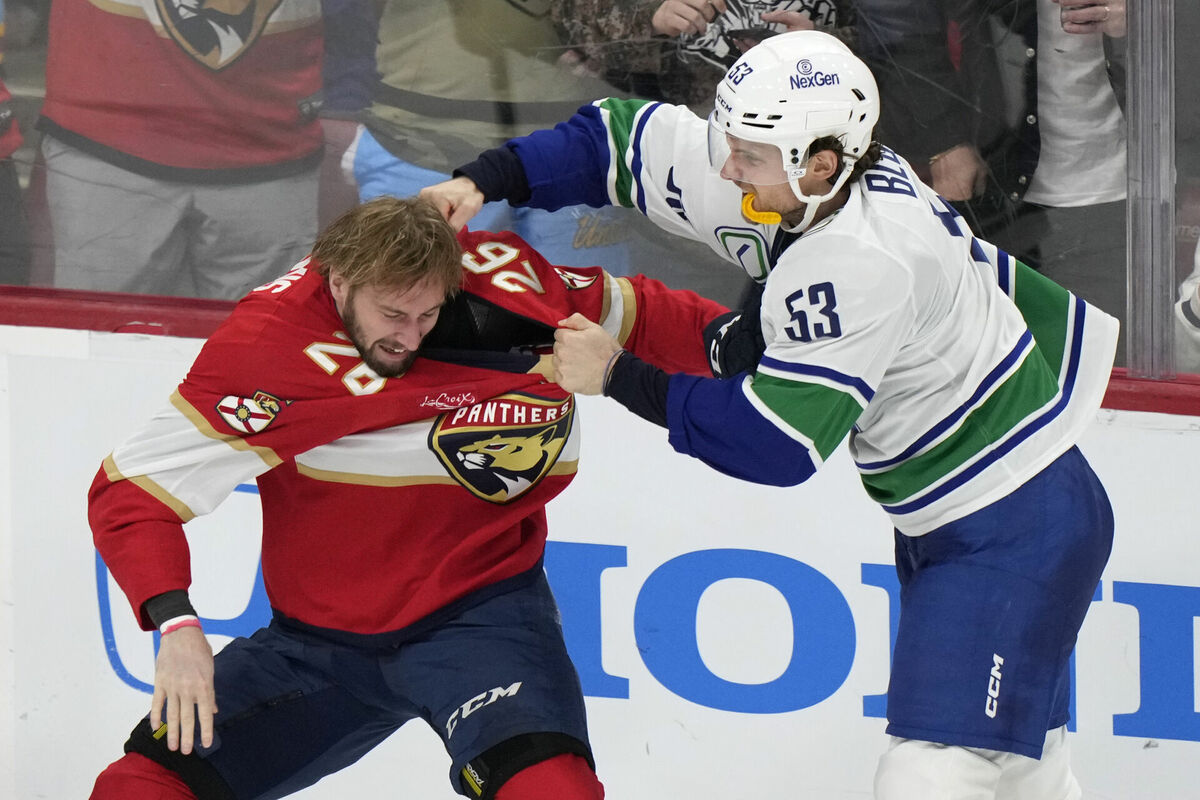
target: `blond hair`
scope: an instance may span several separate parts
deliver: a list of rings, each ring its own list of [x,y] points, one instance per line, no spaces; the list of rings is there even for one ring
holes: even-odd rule
[[[462,284],[462,251],[454,230],[431,203],[415,198],[398,198],[385,196],[369,200],[345,212],[319,234],[312,251],[319,274],[327,277],[332,273],[338,273],[352,290],[369,285],[388,290],[403,290],[421,283],[444,287],[447,297],[456,293]]]

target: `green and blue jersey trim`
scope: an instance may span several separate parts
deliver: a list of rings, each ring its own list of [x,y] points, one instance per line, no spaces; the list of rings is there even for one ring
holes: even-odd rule
[[[646,214],[645,194],[639,178],[642,167],[641,137],[650,113],[661,104],[644,100],[624,100],[608,98],[595,103],[601,122],[606,130],[610,157],[610,168],[608,177],[613,203],[630,208],[636,207],[641,213]]]
[[[759,362],[758,372],[784,377],[789,374],[820,379],[839,386],[856,398],[860,406],[865,407],[874,396],[874,391],[863,379],[826,367],[802,363],[788,362],[765,355]]]
[[[908,514],[930,506],[960,488],[1057,419],[1068,406],[1073,394],[1083,348],[1086,305],[1080,298],[1074,298],[1070,338],[1060,391],[1056,391],[1053,401],[1018,425],[1009,429],[1006,436],[998,438],[989,448],[978,453],[978,458],[960,463],[960,469],[922,492],[920,488],[906,496],[904,488],[893,486],[890,491],[886,483],[881,483],[880,476],[863,475],[863,481],[869,494],[880,502],[885,511],[894,515]],[[888,502],[879,496],[889,494],[905,502]],[[1043,369],[1049,371],[1043,360]]]
[[[816,384],[771,376],[760,371],[749,386],[752,403],[761,410],[770,410],[772,421],[786,432],[793,431],[800,436],[792,435],[817,454],[823,464],[849,432],[865,406],[857,395]]]
[[[1026,330],[1008,355],[998,363],[980,383],[970,397],[952,412],[914,440],[904,451],[890,459],[874,462],[856,462],[858,469],[863,473],[881,472],[913,459],[954,430],[970,415],[981,409],[985,401],[990,401],[994,392],[1002,392],[1007,386],[1007,393],[1019,392],[1024,388],[1024,381],[1019,385],[1008,384],[1014,373],[1026,363],[1026,359],[1033,347],[1032,334]],[[1035,368],[1037,362],[1029,362]]]

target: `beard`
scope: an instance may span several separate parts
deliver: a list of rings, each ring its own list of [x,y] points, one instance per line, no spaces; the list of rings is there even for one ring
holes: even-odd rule
[[[367,366],[381,378],[395,378],[405,373],[411,366],[417,355],[416,351],[406,350],[401,354],[390,352],[384,349],[382,340],[371,343],[367,343],[354,310],[352,299],[345,304],[342,314],[343,322],[351,341],[360,353]]]

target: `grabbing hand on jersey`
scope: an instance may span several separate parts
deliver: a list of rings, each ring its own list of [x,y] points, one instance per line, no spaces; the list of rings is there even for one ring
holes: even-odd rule
[[[198,718],[200,726],[200,743],[207,748],[213,743],[213,718],[217,710],[215,698],[213,654],[202,630],[197,627],[185,627],[162,636],[155,668],[155,685],[150,713],[150,729],[157,732],[163,721],[163,709],[165,703],[168,750],[189,754],[193,749],[195,724]]]
[[[602,394],[607,371],[615,357],[622,349],[615,339],[603,328],[577,312],[558,323],[560,327],[556,330],[552,363],[554,370],[553,381],[570,392],[588,395]]]
[[[466,223],[479,212],[484,203],[484,195],[477,187],[473,180],[464,176],[460,176],[421,189],[418,196],[422,199],[432,203],[456,231],[461,230]]]

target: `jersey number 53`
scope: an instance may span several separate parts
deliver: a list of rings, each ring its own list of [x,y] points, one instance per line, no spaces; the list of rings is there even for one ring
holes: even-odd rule
[[[836,310],[837,301],[832,283],[823,282],[812,285],[806,290],[798,290],[787,297],[785,302],[792,318],[784,329],[788,337],[794,341],[806,343],[815,339],[840,337],[842,333],[839,317]]]

